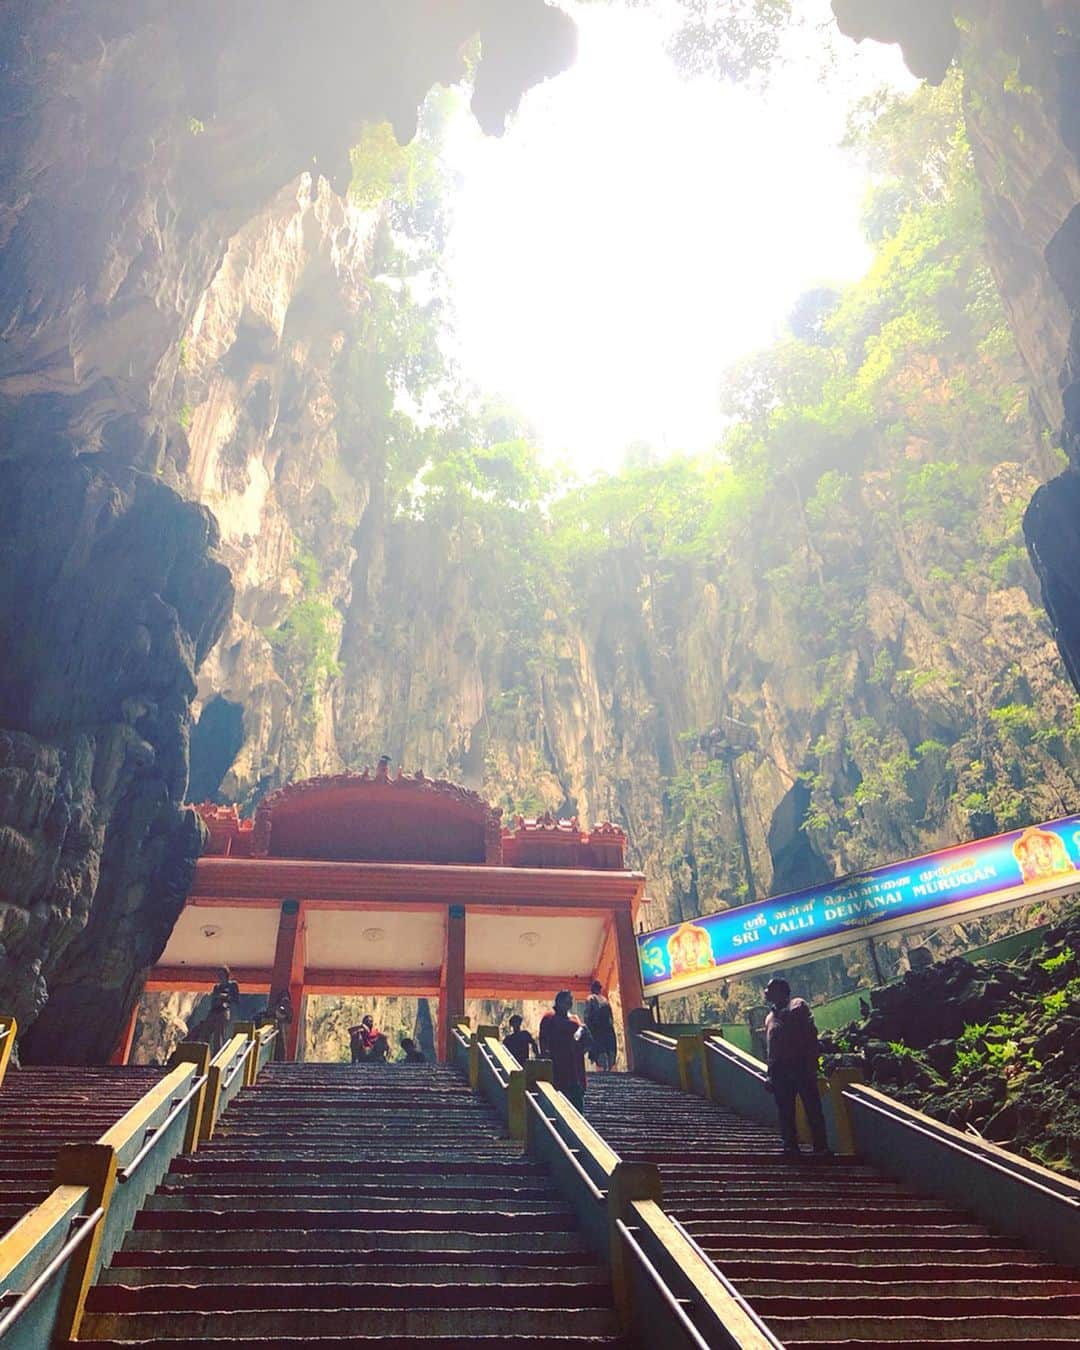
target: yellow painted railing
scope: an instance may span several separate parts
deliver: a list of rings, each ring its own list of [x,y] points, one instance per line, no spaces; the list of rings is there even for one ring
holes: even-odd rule
[[[243,1087],[254,1082],[272,1054],[277,1029],[238,1024],[237,1032],[211,1061],[208,1046],[198,1043],[183,1044],[174,1055],[174,1066],[95,1143],[66,1146],[58,1155],[51,1194],[0,1238],[0,1345],[5,1350],[41,1350],[76,1338],[88,1289],[101,1268],[121,1244],[146,1196],[156,1188],[175,1155],[196,1150],[200,1142],[211,1137],[221,1113]]]
[[[636,1035],[636,1069],[644,1076],[715,1101],[744,1116],[769,1125],[776,1125],[775,1101],[767,1091],[767,1066],[760,1060],[715,1033],[671,1037],[655,1030]],[[852,1084],[863,1081],[860,1071],[846,1068],[818,1078],[831,1148],[839,1154],[849,1155],[855,1152],[851,1115],[844,1093]],[[797,1105],[797,1124],[801,1141],[810,1142],[809,1127],[801,1101]]]
[[[17,1023],[15,1018],[11,1016],[0,1014],[0,1086],[2,1086],[7,1068],[11,1058],[17,1035]]]
[[[623,1161],[551,1081],[551,1063],[537,1060],[522,1066],[500,1043],[492,1028],[479,1028],[470,1037],[470,1070],[475,1065],[475,1087],[501,1114],[512,1137],[522,1139],[526,1153],[548,1165],[574,1209],[589,1244],[611,1269],[616,1305],[625,1326],[634,1328],[642,1344],[710,1350],[714,1347],[743,1347],[747,1350],[778,1350],[778,1343],[691,1238],[661,1209],[662,1187],[657,1166]]]

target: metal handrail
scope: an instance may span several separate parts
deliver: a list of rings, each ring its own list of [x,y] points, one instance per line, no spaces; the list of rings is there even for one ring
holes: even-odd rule
[[[253,1037],[248,1039],[235,1061],[224,1075],[221,1086],[221,1091],[226,1091],[251,1054],[256,1044],[256,1039]]]
[[[637,1033],[641,1039],[651,1043],[661,1045],[665,1048],[677,1048],[677,1039],[659,1032],[652,1030],[646,1030]]]
[[[763,1083],[768,1081],[767,1074],[755,1066],[761,1064],[760,1060],[741,1051],[726,1041],[719,1041],[706,1037],[703,1042],[706,1050],[710,1050],[729,1062],[741,1068],[748,1074],[756,1078]]]
[[[628,1225],[619,1218],[615,1223],[621,1236],[648,1276],[652,1281],[663,1299],[693,1343],[697,1350],[711,1350],[710,1346],[687,1313],[680,1300],[674,1295],[655,1266],[637,1241]]]
[[[525,1095],[530,1105],[555,1140],[566,1157],[583,1179],[593,1198],[603,1203],[607,1198],[607,1191],[598,1187],[577,1158],[576,1151],[570,1148],[540,1106],[536,1094],[526,1093]]]
[[[500,1087],[505,1090],[509,1085],[509,1078],[503,1071],[496,1058],[487,1045],[482,1039],[478,1044],[479,1050],[487,1062]]]
[[[0,1319],[0,1340],[21,1319],[47,1285],[56,1277],[79,1248],[91,1235],[105,1213],[104,1207],[99,1206],[89,1214],[78,1216],[72,1220],[70,1227],[78,1230],[70,1234],[63,1246],[6,1313]]]
[[[0,1024],[0,1043],[7,1039],[13,1032],[14,1029],[11,1023]]]
[[[1080,1209],[1080,1199],[1070,1196],[1045,1185],[1028,1176],[1019,1166],[1014,1167],[985,1155],[978,1147],[977,1141],[972,1140],[973,1147],[967,1147],[945,1135],[909,1119],[906,1112],[894,1111],[883,1105],[866,1099],[863,1095],[848,1089],[843,1092],[844,1097],[917,1133],[931,1139],[949,1149],[994,1170],[1027,1187],[1048,1196],[1074,1209]],[[1018,1165],[1023,1160],[1017,1159]]]
[[[196,1075],[183,1098],[173,1098],[170,1111],[164,1121],[150,1131],[143,1146],[129,1164],[117,1174],[118,1184],[128,1184],[137,1170],[153,1150],[158,1140],[206,1082],[206,1077]]]
[[[690,1246],[728,1293],[739,1305],[744,1313],[754,1324],[763,1337],[778,1350],[783,1350],[783,1345],[771,1332],[767,1326],[730,1280],[716,1264],[679,1220],[668,1214],[668,1220]]]

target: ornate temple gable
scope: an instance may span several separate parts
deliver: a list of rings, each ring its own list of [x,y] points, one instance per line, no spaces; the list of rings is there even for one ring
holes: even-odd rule
[[[506,865],[525,867],[560,867],[590,870],[623,870],[626,833],[609,821],[598,825],[590,831],[583,830],[577,818],[558,819],[547,813],[533,820],[518,815],[514,829],[503,829],[503,858]]]
[[[252,857],[253,820],[241,820],[236,806],[223,806],[210,802],[204,802],[194,807],[209,832],[202,856],[233,857]]]
[[[450,781],[428,778],[421,772],[391,775],[385,761],[374,770],[313,778],[283,787],[262,800],[253,820],[241,820],[237,808],[205,802],[196,808],[209,831],[204,856],[242,858],[300,858],[317,860],[467,863],[496,866],[623,870],[626,834],[608,821],[584,831],[577,818],[558,819],[549,814],[533,819],[518,816],[512,828],[502,826],[502,812],[471,790]]]
[[[382,760],[374,770],[317,777],[283,787],[261,800],[253,821],[241,821],[235,808],[204,804],[198,808],[211,836],[205,853],[210,856],[497,865],[502,862],[501,808],[493,808],[476,793],[450,781],[427,778],[423,773],[390,775],[388,763]]]

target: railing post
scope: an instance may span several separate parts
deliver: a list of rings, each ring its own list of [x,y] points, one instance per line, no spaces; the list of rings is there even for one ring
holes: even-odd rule
[[[85,1213],[91,1213],[100,1206],[107,1214],[117,1180],[117,1154],[113,1146],[97,1143],[65,1145],[59,1152],[54,1171],[53,1186],[76,1185],[88,1187]],[[71,1258],[64,1279],[53,1335],[53,1343],[60,1347],[77,1338],[88,1292],[96,1271],[97,1259],[105,1227],[104,1217],[96,1226],[92,1237]]]
[[[716,1095],[711,1058],[708,1047],[709,1034],[703,1034],[701,1039],[702,1043],[701,1049],[702,1074],[705,1097],[711,1101],[716,1101]],[[715,1032],[711,1035],[718,1039],[723,1040],[722,1033]]]
[[[692,1074],[694,1060],[700,1062],[704,1057],[704,1038],[702,1034],[691,1034],[677,1036],[676,1049],[680,1089],[689,1093],[694,1093],[694,1087]]]
[[[615,1305],[623,1326],[630,1329],[634,1323],[633,1273],[617,1224],[619,1219],[628,1224],[635,1222],[630,1205],[636,1200],[653,1200],[659,1203],[662,1198],[662,1183],[656,1164],[619,1161],[610,1175],[608,1182],[608,1213],[611,1275]]]
[[[525,1137],[527,1105],[525,1096],[526,1086],[526,1074],[524,1068],[519,1068],[509,1073],[507,1092],[507,1120],[509,1136],[513,1139],[523,1141]]]
[[[232,1035],[238,1035],[243,1034],[253,1041],[257,1040],[255,1023],[251,1021],[239,1021],[231,1025],[233,1026]],[[244,1086],[250,1086],[254,1081],[253,1070],[257,1057],[254,1051],[258,1049],[256,1045],[244,1066]]]
[[[199,1143],[212,1139],[220,1107],[220,1097],[224,1073],[228,1065],[228,1060],[220,1062],[221,1052],[210,1061],[207,1072],[198,1138]],[[222,1050],[231,1044],[231,1037]]]
[[[481,1025],[471,1034],[469,1052],[469,1078],[470,1086],[474,1091],[478,1088],[480,1080],[480,1042],[486,1037],[498,1038],[498,1028],[490,1025]]]
[[[202,1086],[192,1099],[187,1118],[182,1152],[189,1153],[196,1151],[201,1137],[201,1126],[207,1098],[207,1079],[210,1062],[210,1050],[207,1044],[200,1042],[183,1042],[174,1053],[173,1061],[176,1065],[189,1062],[195,1064],[196,1076],[204,1078]]]
[[[6,1071],[11,1058],[17,1034],[17,1022],[15,1018],[10,1016],[0,1015],[0,1040],[0,1086],[3,1083]]]
[[[553,1083],[553,1065],[549,1060],[528,1061],[523,1067],[523,1093],[526,1093],[538,1083],[542,1082]],[[531,1155],[535,1152],[537,1126],[533,1112],[527,1109],[527,1102],[524,1102],[524,1147],[526,1152]]]
[[[843,1155],[855,1155],[856,1149],[854,1127],[848,1101],[843,1094],[846,1088],[864,1081],[862,1071],[858,1068],[841,1068],[835,1070],[827,1078],[829,1100],[832,1108],[832,1118],[836,1134],[835,1151]]]

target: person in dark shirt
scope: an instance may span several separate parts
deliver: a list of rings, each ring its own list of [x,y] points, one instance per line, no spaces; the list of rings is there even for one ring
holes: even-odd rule
[[[274,1041],[273,1058],[275,1062],[283,1062],[286,1058],[286,1049],[285,1040],[287,1027],[293,1020],[293,1012],[290,995],[287,989],[276,993],[272,992],[262,1019],[274,1023],[277,1034]]]
[[[368,1061],[378,1058],[385,1060],[388,1043],[385,1036],[375,1028],[372,1015],[367,1013],[357,1025],[348,1028],[350,1043],[351,1062],[354,1064]],[[382,1053],[376,1054],[377,1049]]]
[[[566,989],[556,993],[553,1010],[544,1015],[539,1026],[540,1058],[550,1059],[553,1066],[553,1083],[579,1111],[583,1110],[587,1081],[585,1056],[591,1042],[587,1028],[570,1012],[573,1002],[572,993]]]
[[[212,997],[220,995],[224,996],[228,1002],[230,1019],[239,1007],[240,994],[238,983],[232,979],[231,972],[226,965],[219,969],[219,979],[212,992]]]
[[[825,1122],[818,1089],[818,1035],[809,1006],[800,998],[792,998],[788,982],[774,977],[767,986],[764,994],[771,1009],[765,1020],[769,1088],[776,1100],[784,1157],[795,1158],[801,1157],[796,1130],[796,1101],[802,1099],[810,1127],[814,1156],[822,1158],[829,1156]]]
[[[426,1058],[422,1051],[417,1048],[414,1039],[405,1036],[401,1041],[401,1047],[404,1052],[404,1063],[426,1063]]]
[[[510,1019],[511,1032],[503,1039],[503,1044],[522,1066],[526,1065],[531,1053],[535,1058],[538,1054],[535,1040],[531,1033],[523,1028],[523,1017],[519,1014],[513,1014]]]
[[[599,980],[593,980],[590,994],[585,1005],[585,1023],[593,1043],[588,1057],[604,1072],[614,1068],[618,1049],[611,1005],[603,994],[603,988]]]

